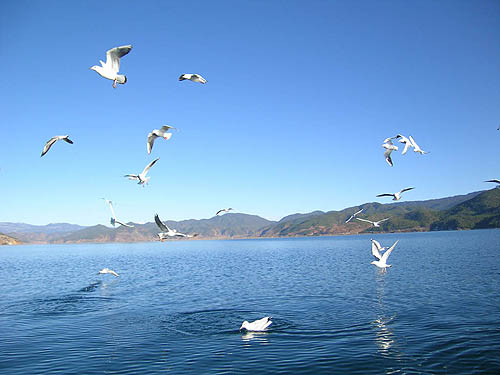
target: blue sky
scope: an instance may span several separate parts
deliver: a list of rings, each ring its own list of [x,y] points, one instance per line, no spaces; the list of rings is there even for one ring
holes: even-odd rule
[[[0,165],[2,221],[42,224],[66,222],[88,225],[109,222],[109,211],[101,197],[113,199],[119,220],[149,222],[157,211],[163,219],[210,218],[222,206],[274,220],[295,212],[341,209],[371,201],[388,202],[374,195],[411,186],[416,187],[403,198],[410,200],[434,199],[493,187],[482,181],[499,177],[500,121],[500,1],[150,1],[15,1],[0,2],[0,87],[2,93]],[[132,44],[134,49],[121,61],[121,71],[129,81],[113,90],[112,83],[90,70],[110,47]],[[412,136],[429,155],[393,153],[394,168],[387,165],[383,156],[382,139],[399,133]],[[146,134],[166,123],[179,128],[168,142],[158,139],[150,156],[146,151]],[[161,158],[150,172],[150,185],[142,188],[122,175],[139,172],[155,157]],[[39,154],[49,137],[68,133],[75,144],[57,143],[42,159]],[[177,80],[180,74],[197,72],[209,80],[206,85]]]

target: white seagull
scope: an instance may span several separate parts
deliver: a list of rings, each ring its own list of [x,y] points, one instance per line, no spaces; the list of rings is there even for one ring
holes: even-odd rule
[[[371,239],[371,245],[372,255],[378,259],[379,261],[381,257],[380,252],[386,249],[386,247],[382,247],[379,242],[373,239]]]
[[[204,84],[208,82],[200,75],[198,74],[183,74],[179,77],[179,81],[188,80],[190,80],[194,82],[198,82]]]
[[[352,214],[345,222],[346,224],[348,223],[359,214],[364,210],[363,207],[362,209]]]
[[[173,127],[168,125],[164,125],[159,129],[155,129],[151,131],[148,135],[147,142],[147,150],[149,155],[151,152],[156,138],[161,137],[165,139],[165,140],[169,140],[171,138],[172,134],[173,133],[168,133],[166,132],[170,129],[177,129]]]
[[[121,84],[125,84],[127,81],[127,77],[124,75],[118,74],[120,67],[120,58],[124,56],[129,53],[132,48],[132,45],[127,45],[123,46],[117,47],[111,49],[106,52],[106,64],[101,59],[100,62],[101,66],[94,65],[89,69],[96,71],[100,75],[105,78],[113,81],[113,86],[115,89],[117,83]]]
[[[41,157],[43,157],[50,149],[54,143],[60,140],[63,140],[68,143],[73,144],[73,141],[69,139],[69,136],[67,135],[61,135],[59,136],[55,136],[48,140],[45,145],[41,154]]]
[[[116,224],[127,227],[132,228],[135,226],[131,225],[121,222],[116,219],[116,217],[112,203],[113,202],[105,198],[101,198],[104,200],[109,204],[112,215],[111,219],[110,220],[111,226],[112,224],[114,228]]]
[[[387,218],[377,221],[372,221],[360,218],[355,218],[358,220],[369,223],[373,225],[373,227],[380,227],[380,223],[384,222],[385,221],[390,219],[388,218]]]
[[[488,180],[484,182],[490,182],[498,184],[497,187],[500,187],[500,180],[498,179],[490,179],[492,180]]]
[[[377,260],[372,262],[370,263],[380,268],[384,269],[388,267],[392,267],[392,265],[387,265],[387,260],[393,250],[397,244],[399,240],[398,240],[382,255],[374,253],[373,252],[373,246],[372,249],[372,253]]]
[[[392,151],[397,151],[398,149],[398,147],[393,145],[391,138],[386,138],[388,139],[385,139],[383,144],[381,145],[387,150],[383,153],[386,161],[392,168],[393,164],[390,154],[391,156]]]
[[[144,188],[144,184],[148,184],[150,177],[146,177],[146,175],[151,167],[159,160],[159,157],[148,164],[141,173],[137,175],[133,174],[128,174],[123,177],[127,177],[130,180],[138,180],[138,184],[141,184]]]
[[[271,318],[269,317],[265,317],[263,318],[252,322],[244,321],[241,326],[239,330],[245,329],[248,331],[265,331],[272,323]]]
[[[105,268],[101,270],[100,270],[98,274],[110,274],[116,277],[119,277],[119,274],[118,274],[114,271],[110,269],[106,268]]]
[[[408,151],[409,147],[413,147],[413,145],[411,141],[406,137],[400,134],[399,133],[396,137],[399,141],[399,142],[404,144],[405,145],[403,150],[402,152],[403,156]]]
[[[194,236],[189,236],[185,234],[178,232],[174,229],[170,229],[166,224],[161,221],[157,213],[154,218],[157,225],[162,231],[163,232],[158,233],[158,238],[159,236],[160,241],[164,241],[167,237],[192,237]]]
[[[411,188],[405,188],[398,192],[391,194],[393,193],[386,193],[377,195],[376,197],[391,196],[394,198],[391,200],[397,201],[401,199],[401,194],[404,192],[414,189],[414,187],[409,187]]]
[[[225,208],[223,209],[222,209],[216,212],[216,216],[220,216],[218,215],[222,213],[227,213],[232,210],[234,209],[230,208]]]
[[[415,152],[419,153],[423,155],[423,154],[427,154],[430,152],[423,151],[418,145],[412,137],[410,134],[409,139],[411,141],[412,145],[414,148],[414,152]]]

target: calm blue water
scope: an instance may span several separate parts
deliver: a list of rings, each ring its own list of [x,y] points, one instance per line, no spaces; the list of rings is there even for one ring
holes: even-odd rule
[[[291,373],[306,374],[429,373],[468,374],[475,372],[500,373],[500,230],[474,231],[375,235],[382,245],[390,245],[397,239],[401,240],[389,259],[393,267],[384,274],[371,265],[370,236],[220,241],[182,241],[158,243],[31,246],[0,247],[0,374],[97,373],[204,373]],[[252,334],[238,332],[242,321],[257,319],[271,314],[274,322],[268,333]],[[118,278],[95,275],[103,267],[112,268],[122,275]]]

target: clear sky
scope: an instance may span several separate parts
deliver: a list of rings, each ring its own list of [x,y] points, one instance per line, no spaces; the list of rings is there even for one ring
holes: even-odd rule
[[[109,210],[101,196],[113,200],[119,220],[148,223],[157,211],[163,220],[206,219],[223,207],[276,220],[291,213],[341,209],[371,201],[388,202],[390,198],[378,199],[375,195],[415,186],[403,199],[422,200],[460,194],[494,187],[483,180],[500,177],[500,60],[500,1],[493,1],[189,1],[0,1],[0,67],[1,113],[0,178],[1,186],[0,221],[40,224],[67,222],[88,225],[109,222]],[[132,44],[134,49],[121,60],[121,71],[129,81],[113,90],[112,83],[90,70],[111,47]],[[393,153],[394,168],[386,165],[381,145],[384,138],[398,134],[412,135],[428,155]],[[146,134],[166,123],[179,128],[168,142],[158,138],[151,155],[146,152]],[[149,173],[150,185],[143,188],[122,175],[139,172],[155,157],[161,158]],[[39,154],[49,137],[68,133],[75,144],[59,142],[41,159]],[[201,73],[208,81],[207,85],[177,80],[181,73]]]

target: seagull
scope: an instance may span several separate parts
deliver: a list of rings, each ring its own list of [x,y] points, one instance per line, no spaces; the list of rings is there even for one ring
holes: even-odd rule
[[[179,81],[188,80],[190,80],[194,82],[198,82],[204,84],[208,82],[200,75],[198,74],[183,74],[179,77]]]
[[[414,140],[410,134],[409,139],[411,141],[412,145],[414,148],[414,152],[415,152],[419,153],[423,155],[423,154],[427,154],[430,152],[423,151]]]
[[[409,147],[413,147],[413,145],[411,141],[406,137],[400,134],[399,134],[395,137],[400,140],[399,141],[399,142],[404,144],[405,145],[403,150],[402,152],[403,156],[408,151]]]
[[[222,209],[216,212],[216,216],[219,216],[220,213],[226,213],[234,209],[230,208],[225,208],[223,209]]]
[[[239,330],[245,329],[248,331],[264,331],[272,324],[271,317],[265,317],[263,318],[250,323],[248,321],[244,321],[241,326]]]
[[[357,212],[353,213],[345,222],[346,224],[348,223],[359,214],[364,210],[363,208]]]
[[[90,69],[95,71],[103,77],[113,81],[113,87],[116,88],[116,83],[125,84],[127,81],[127,77],[124,75],[118,74],[120,67],[120,58],[124,56],[129,53],[132,48],[132,45],[127,45],[123,46],[117,47],[111,49],[106,52],[106,63],[100,60],[101,66],[94,65]]]
[[[491,179],[493,180],[488,180],[484,182],[490,182],[499,184],[496,186],[499,187],[500,187],[500,180],[498,179]]]
[[[382,145],[386,150],[384,153],[385,158],[388,164],[389,164],[392,168],[393,164],[390,154],[391,156],[392,151],[396,150],[397,152],[398,148],[398,147],[393,145],[391,138],[386,138],[388,139],[385,139],[383,144]]]
[[[136,175],[132,174],[128,174],[124,176],[131,180],[138,180],[138,184],[141,184],[144,188],[144,184],[148,184],[150,177],[146,177],[146,175],[151,167],[159,160],[159,157],[148,164],[140,174]]]
[[[173,127],[168,125],[164,125],[159,129],[155,129],[151,131],[148,135],[147,144],[147,148],[148,154],[150,154],[152,150],[154,142],[156,138],[161,137],[165,139],[165,140],[169,140],[171,138],[172,134],[173,133],[168,133],[166,132],[170,129],[177,129]]]
[[[58,136],[55,136],[53,137],[49,140],[46,143],[41,154],[41,157],[43,157],[50,149],[54,143],[60,140],[63,140],[68,143],[73,144],[73,141],[69,139],[69,136],[67,135],[62,135]]]
[[[111,274],[116,277],[120,276],[114,271],[110,269],[106,268],[105,268],[101,270],[100,270],[98,274],[107,274],[105,273]]]
[[[104,200],[109,204],[111,210],[112,216],[110,220],[111,226],[112,224],[114,228],[115,226],[115,224],[120,224],[119,225],[131,228],[135,227],[134,226],[121,222],[116,219],[116,216],[113,208],[112,201],[109,200],[105,198],[101,198]]]
[[[373,227],[380,227],[380,223],[384,222],[385,221],[390,219],[388,218],[387,218],[377,221],[376,222],[360,218],[355,218],[358,220],[369,223],[373,225]]]
[[[393,194],[389,193],[380,194],[375,197],[389,196],[391,196],[394,198],[391,200],[397,201],[401,199],[401,194],[404,192],[414,189],[413,187],[409,187],[411,188],[407,188],[403,189],[400,191]]]
[[[188,235],[178,232],[174,229],[170,229],[166,224],[161,221],[157,213],[154,218],[157,225],[162,231],[163,232],[158,233],[158,238],[159,236],[160,241],[164,241],[167,237],[193,237],[197,235]]]
[[[379,242],[373,239],[371,239],[371,243],[372,255],[378,259],[379,261],[381,258],[380,251],[382,251],[386,249],[386,247],[382,247]]]
[[[386,263],[388,258],[393,250],[397,244],[399,240],[397,240],[381,257],[380,252],[379,254],[373,253],[373,246],[372,249],[372,254],[378,259],[375,261],[373,261],[370,263],[380,268],[384,269],[388,267],[392,267],[393,266]]]

